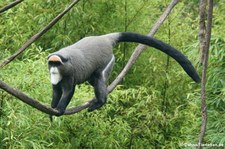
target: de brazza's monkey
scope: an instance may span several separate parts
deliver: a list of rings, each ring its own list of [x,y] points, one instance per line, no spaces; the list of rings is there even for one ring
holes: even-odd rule
[[[107,88],[106,83],[109,76],[112,70],[114,64],[115,58],[112,50],[113,46],[120,42],[134,42],[144,44],[155,48],[165,53],[175,59],[183,68],[190,77],[196,82],[200,82],[200,78],[195,69],[192,65],[190,61],[180,52],[174,48],[169,45],[151,37],[146,36],[135,33],[129,32],[120,32],[97,36],[92,36],[84,38],[72,45],[64,48],[60,50],[49,55],[48,60],[49,69],[50,75],[50,79],[52,84],[53,90],[53,94],[51,106],[60,112],[58,116],[63,114],[73,95],[75,89],[75,85],[80,84],[87,81],[94,87],[94,91],[96,99],[88,109],[90,111],[101,108],[106,101],[107,93]]]

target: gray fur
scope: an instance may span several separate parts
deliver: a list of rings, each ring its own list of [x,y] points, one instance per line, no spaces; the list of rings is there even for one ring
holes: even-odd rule
[[[79,84],[84,82],[89,78],[92,73],[98,69],[100,70],[100,71],[104,69],[107,64],[109,63],[113,56],[113,52],[112,50],[113,46],[116,42],[116,38],[114,39],[115,35],[119,36],[119,33],[113,34],[111,34],[99,36],[94,36],[86,37],[82,39],[76,43],[51,54],[52,55],[60,55],[69,60],[68,66],[67,66],[69,70],[68,74],[73,74],[74,82],[74,84]]]

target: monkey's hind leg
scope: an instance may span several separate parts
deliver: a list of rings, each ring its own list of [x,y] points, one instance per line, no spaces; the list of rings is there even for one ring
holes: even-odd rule
[[[94,88],[95,95],[96,99],[96,101],[92,103],[92,105],[88,108],[88,112],[90,112],[96,109],[98,109],[102,107],[106,102],[107,96],[107,87],[106,83],[111,72],[114,64],[115,59],[113,55],[110,61],[100,73],[94,74],[92,77],[89,81]]]
[[[99,109],[100,108],[105,104],[107,95],[107,88],[104,80],[103,77],[99,77],[101,78],[96,78],[95,81],[94,85],[94,89],[96,101],[92,103],[92,105],[88,108],[88,112],[90,112],[96,109]]]

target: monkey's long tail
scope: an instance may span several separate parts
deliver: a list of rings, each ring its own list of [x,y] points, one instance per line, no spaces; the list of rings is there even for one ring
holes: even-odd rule
[[[135,33],[129,32],[122,32],[117,34],[120,36],[117,36],[117,42],[134,42],[144,44],[155,48],[165,53],[175,59],[182,67],[185,71],[195,82],[199,83],[201,80],[198,74],[190,61],[180,52],[174,48],[167,44],[161,41],[151,37]]]

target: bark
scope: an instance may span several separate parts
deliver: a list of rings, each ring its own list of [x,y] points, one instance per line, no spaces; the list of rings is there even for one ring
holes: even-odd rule
[[[1,8],[0,9],[0,13],[2,13],[8,10],[9,9],[13,8],[15,6],[23,1],[24,0],[17,0],[13,2],[12,2],[9,4]]]
[[[206,11],[206,0],[200,0],[199,11],[200,20],[199,21],[199,34],[200,50],[200,62],[202,65],[204,58],[203,51],[205,43],[205,32],[206,28],[205,24],[206,14],[205,9]]]
[[[203,53],[203,62],[202,60],[203,68],[202,73],[201,90],[201,105],[202,121],[200,133],[199,138],[198,148],[200,149],[203,147],[201,146],[203,143],[206,130],[207,120],[207,113],[206,96],[206,89],[207,75],[208,61],[209,51],[211,35],[212,24],[213,6],[213,0],[208,0],[208,10],[207,21],[207,25],[205,31],[206,35],[205,33],[204,41],[206,42],[201,43],[203,48],[202,55]]]

